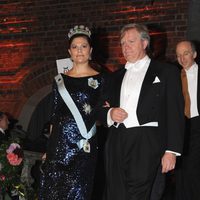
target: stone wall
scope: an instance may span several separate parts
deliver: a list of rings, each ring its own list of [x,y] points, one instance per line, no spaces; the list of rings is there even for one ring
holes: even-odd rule
[[[124,63],[119,44],[119,32],[123,25],[134,22],[162,26],[167,38],[167,44],[166,55],[168,60],[175,60],[174,49],[176,42],[186,37],[187,24],[188,20],[188,10],[189,4],[188,0],[101,0],[56,0],[26,0],[22,1],[12,0],[2,0],[0,7],[0,24],[0,110],[7,111],[17,118],[19,117],[24,105],[37,91],[52,83],[53,77],[56,73],[55,60],[67,57],[67,31],[73,26],[79,24],[87,25],[93,31],[94,47],[94,55],[96,60],[102,65],[112,70],[116,70],[119,63]]]

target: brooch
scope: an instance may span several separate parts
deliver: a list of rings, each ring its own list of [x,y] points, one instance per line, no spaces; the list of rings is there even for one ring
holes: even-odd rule
[[[99,83],[98,82],[98,81],[92,78],[89,78],[88,81],[88,85],[94,89],[98,88]]]
[[[90,105],[85,103],[83,106],[83,110],[87,116],[88,113],[89,115],[90,113],[92,110],[92,109]]]

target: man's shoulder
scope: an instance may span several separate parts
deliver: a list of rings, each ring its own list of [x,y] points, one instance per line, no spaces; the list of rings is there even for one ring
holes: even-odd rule
[[[151,64],[162,67],[163,66],[170,66],[168,67],[177,66],[175,64],[171,62],[158,60],[152,59],[151,60],[150,64]]]
[[[179,72],[180,70],[176,64],[169,62],[164,61],[160,61],[152,59],[150,63],[150,67],[151,66],[160,71],[166,72],[169,71]]]
[[[126,71],[125,67],[126,66],[122,64],[120,65],[119,65],[117,69],[113,72],[113,74],[117,74],[124,73]]]

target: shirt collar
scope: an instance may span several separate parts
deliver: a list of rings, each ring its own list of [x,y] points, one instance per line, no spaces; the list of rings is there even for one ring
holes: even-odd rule
[[[196,71],[198,67],[196,62],[194,62],[194,63],[190,68],[185,70],[187,74],[192,74],[196,72],[194,71]]]
[[[147,61],[150,59],[147,55],[146,56],[139,60],[134,63],[128,62],[126,63],[125,68],[125,69],[129,70],[130,69],[135,69],[133,70],[137,71],[141,70],[146,62]]]
[[[5,132],[0,126],[0,133],[1,131],[4,135],[5,133]]]

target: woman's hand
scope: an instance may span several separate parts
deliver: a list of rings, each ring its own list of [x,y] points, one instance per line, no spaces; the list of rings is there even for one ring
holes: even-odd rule
[[[42,161],[45,161],[46,159],[46,154],[45,152],[42,156]]]
[[[110,106],[109,102],[105,101],[105,105],[104,103],[103,107],[110,107]]]

